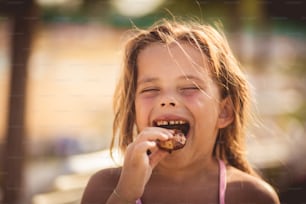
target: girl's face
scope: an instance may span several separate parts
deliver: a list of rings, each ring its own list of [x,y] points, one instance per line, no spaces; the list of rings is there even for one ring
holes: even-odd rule
[[[197,158],[210,157],[212,152],[218,130],[223,124],[220,116],[223,104],[224,104],[220,99],[218,88],[214,81],[212,80],[207,59],[197,50],[187,43],[181,43],[180,47],[173,43],[168,46],[156,43],[150,45],[140,52],[137,63],[138,67],[138,76],[135,102],[136,118],[136,124],[138,131],[142,131],[145,127],[152,126],[156,126],[158,122],[182,121],[189,124],[189,130],[187,136],[187,143],[183,149],[173,152],[172,156],[179,155],[183,156],[187,159]]]

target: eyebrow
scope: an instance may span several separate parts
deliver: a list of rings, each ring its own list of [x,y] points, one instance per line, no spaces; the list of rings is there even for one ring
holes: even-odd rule
[[[181,79],[195,81],[199,82],[203,82],[204,80],[201,78],[197,76],[191,75],[183,75],[179,77],[178,76],[178,80],[183,80]],[[154,82],[159,80],[159,79],[155,77],[148,77],[144,78],[138,81],[137,84],[138,85],[140,84]]]
[[[185,79],[195,81],[201,82],[205,81],[201,78],[197,76],[191,75],[184,75],[178,78],[181,79]]]
[[[137,82],[137,86],[139,84],[148,83],[156,81],[158,81],[158,78],[152,77],[145,77],[147,78],[142,79],[138,81]]]

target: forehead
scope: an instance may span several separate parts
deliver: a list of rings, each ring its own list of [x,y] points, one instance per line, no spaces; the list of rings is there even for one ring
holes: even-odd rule
[[[195,63],[199,64],[207,62],[207,56],[194,46],[191,44],[187,42],[181,41],[176,41],[169,44],[163,43],[153,43],[147,46],[140,52],[139,56],[143,56],[152,55],[152,53],[159,53],[164,56],[167,57],[176,57],[175,60],[179,62],[179,61],[186,60]]]
[[[189,43],[187,42],[173,42],[169,44],[157,43],[153,43],[144,48],[139,54],[137,60],[138,70],[138,76],[145,72],[146,73],[151,73],[160,71],[164,72],[165,75],[169,74],[173,75],[174,74],[199,75],[203,75],[207,76],[210,75],[208,59],[206,55]]]

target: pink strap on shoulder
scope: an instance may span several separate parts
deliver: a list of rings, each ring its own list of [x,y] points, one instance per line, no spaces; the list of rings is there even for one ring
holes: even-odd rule
[[[221,160],[219,160],[220,175],[218,176],[220,176],[219,181],[220,179],[219,188],[219,203],[221,204],[225,204],[225,199],[226,183],[226,167],[223,161]]]
[[[219,203],[221,204],[225,204],[225,199],[226,183],[226,167],[223,161],[221,160],[219,160],[219,167],[220,171],[219,180],[220,184],[219,182]],[[136,202],[136,204],[142,204],[141,200],[139,198]]]

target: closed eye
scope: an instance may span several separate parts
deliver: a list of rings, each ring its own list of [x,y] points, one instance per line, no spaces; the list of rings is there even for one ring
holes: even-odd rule
[[[190,87],[185,87],[179,89],[181,90],[199,90],[200,88],[196,86],[192,86]]]
[[[160,91],[160,89],[158,88],[152,87],[148,87],[150,88],[144,88],[138,92],[141,94],[144,93],[155,93]]]
[[[182,87],[178,90],[183,91],[191,91],[200,90],[200,87],[196,86],[189,86],[185,87]]]
[[[201,88],[195,85],[190,86],[182,87],[179,89],[179,90],[181,94],[186,95],[190,95],[197,92],[201,90]]]

